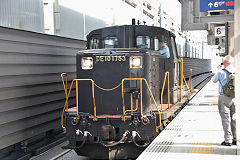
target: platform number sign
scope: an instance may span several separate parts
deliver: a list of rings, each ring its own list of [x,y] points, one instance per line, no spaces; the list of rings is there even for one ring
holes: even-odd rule
[[[218,26],[216,27],[215,28],[215,36],[225,36],[225,26]]]
[[[234,0],[200,0],[200,12],[212,11],[221,10],[225,10],[234,9]]]

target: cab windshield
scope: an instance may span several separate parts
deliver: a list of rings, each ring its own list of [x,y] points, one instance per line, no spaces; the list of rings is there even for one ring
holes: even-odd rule
[[[137,41],[137,48],[144,49],[150,49],[150,37],[148,36],[137,36],[136,43]]]
[[[105,39],[103,41],[104,48],[117,48],[118,46],[118,41],[117,37],[105,37]]]

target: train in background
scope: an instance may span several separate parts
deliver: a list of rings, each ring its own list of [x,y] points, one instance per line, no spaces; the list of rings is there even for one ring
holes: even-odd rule
[[[87,37],[87,50],[78,51],[76,58],[77,79],[74,79],[71,84],[67,84],[67,75],[63,72],[62,77],[66,97],[66,101],[62,115],[62,126],[66,132],[69,144],[63,148],[70,149],[74,149],[78,155],[86,156],[95,159],[123,159],[136,158],[145,148],[163,129],[168,121],[178,113],[183,105],[188,99],[183,97],[191,93],[185,90],[186,86],[189,88],[197,86],[202,81],[211,75],[211,60],[206,59],[188,58],[179,57],[177,51],[175,40],[175,35],[171,32],[159,27],[140,25],[123,25],[103,28],[92,31]],[[171,57],[167,58],[159,53],[162,41],[167,42]],[[72,88],[76,88],[76,106],[71,108],[68,105],[68,98],[71,93]]]

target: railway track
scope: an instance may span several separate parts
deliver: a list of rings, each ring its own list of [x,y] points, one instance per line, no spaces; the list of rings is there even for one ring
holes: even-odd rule
[[[30,160],[46,160],[44,159],[48,160],[46,159],[53,160],[59,160],[67,154],[72,151],[71,149],[65,150],[64,151],[61,147],[67,144],[68,142],[66,141],[44,152],[43,153],[36,156],[31,157]]]
[[[51,148],[48,150],[36,156],[31,157],[30,160],[88,160],[88,158],[87,157],[79,156],[76,154],[74,150],[70,149],[62,149],[62,147],[67,145],[68,143],[68,141],[64,141],[64,142]]]
[[[62,158],[60,157],[63,157],[67,154],[73,150],[69,149],[61,153],[50,159],[51,160],[57,160]]]

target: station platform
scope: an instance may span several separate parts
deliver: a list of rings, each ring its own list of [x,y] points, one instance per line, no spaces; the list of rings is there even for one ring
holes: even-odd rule
[[[240,155],[236,155],[237,151],[237,145],[227,146],[222,146],[221,144],[224,140],[224,135],[221,123],[221,119],[219,114],[217,105],[218,101],[218,86],[211,81],[209,81],[188,104],[182,110],[173,120],[154,140],[137,159],[138,160],[154,159],[167,160],[176,160],[180,159],[189,160],[220,160],[233,160],[240,159]]]

